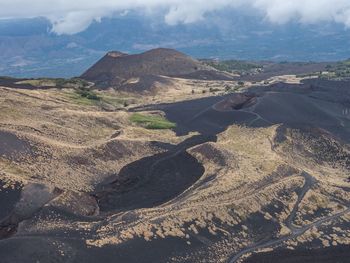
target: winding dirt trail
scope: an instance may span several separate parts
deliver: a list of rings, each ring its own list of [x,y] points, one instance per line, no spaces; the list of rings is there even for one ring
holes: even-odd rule
[[[317,181],[314,177],[303,171],[302,175],[305,179],[305,183],[298,196],[298,199],[291,212],[285,222],[286,226],[291,230],[290,234],[277,239],[274,239],[266,241],[265,240],[251,245],[245,248],[236,254],[233,255],[229,258],[228,263],[236,263],[245,254],[254,252],[260,249],[272,247],[279,245],[286,241],[293,239],[303,234],[310,229],[314,227],[318,227],[324,223],[337,219],[342,216],[350,212],[350,208],[336,214],[322,218],[310,224],[300,227],[294,226],[293,222],[295,218],[300,204],[307,193]]]

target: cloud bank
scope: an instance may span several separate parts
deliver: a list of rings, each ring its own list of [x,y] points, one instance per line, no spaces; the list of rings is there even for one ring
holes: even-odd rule
[[[151,16],[155,14],[162,16],[165,23],[171,25],[191,23],[197,22],[205,19],[206,15],[222,10],[227,10],[244,9],[250,12],[257,13],[267,20],[273,23],[282,24],[294,21],[305,23],[337,22],[350,27],[350,0],[217,0],[213,1],[207,0],[98,0],[100,1],[91,0],[0,0],[0,18],[5,19],[40,17],[46,17],[52,24],[52,31],[58,34],[73,34],[86,30],[93,21],[99,21],[104,17],[110,17],[121,14],[127,11],[137,11],[145,15]]]

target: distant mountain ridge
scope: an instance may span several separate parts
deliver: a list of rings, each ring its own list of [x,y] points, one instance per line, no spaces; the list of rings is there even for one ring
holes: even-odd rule
[[[342,26],[334,24],[330,25],[325,24],[307,26],[293,23],[283,26],[279,26],[263,21],[259,18],[240,13],[224,13],[220,15],[226,23],[215,23],[211,20],[207,23],[181,24],[172,26],[132,13],[125,16],[102,19],[100,23],[94,23],[85,31],[75,35],[56,35],[50,31],[51,24],[45,18],[37,18],[7,21],[0,20],[0,76],[9,76],[21,78],[60,77],[70,78],[78,76],[110,50],[118,50],[131,54],[136,54],[153,48],[164,47],[176,49],[198,59],[204,58],[226,60],[230,59],[256,61],[271,61],[275,62],[286,61],[294,62],[299,61],[305,62],[312,61],[337,61],[346,59],[350,57],[349,41],[350,37],[350,31]]]

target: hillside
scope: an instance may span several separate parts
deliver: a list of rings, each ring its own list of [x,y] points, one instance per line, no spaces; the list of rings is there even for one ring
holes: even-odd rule
[[[0,247],[1,263],[102,262],[139,263],[167,262],[171,263],[238,262],[261,263],[260,256],[268,262],[346,263],[349,256],[350,226],[350,152],[349,83],[318,79],[298,84],[281,83],[267,86],[248,87],[240,92],[171,102],[163,94],[158,104],[147,100],[147,96],[134,95],[135,105],[120,108],[124,102],[130,103],[130,97],[121,98],[122,93],[96,90],[92,93],[77,93],[76,89],[0,87],[0,222]],[[107,103],[115,103],[115,110],[105,110]],[[126,56],[115,52],[114,56]]]
[[[176,77],[196,79],[228,80],[233,78],[229,74],[220,72],[215,69],[200,62],[178,51],[170,49],[159,48],[139,54],[129,55],[115,51],[109,52],[100,60],[83,74],[80,78],[93,82],[99,87],[111,87],[119,89],[136,90],[140,90],[148,89],[152,86],[154,82],[167,82],[166,77]]]

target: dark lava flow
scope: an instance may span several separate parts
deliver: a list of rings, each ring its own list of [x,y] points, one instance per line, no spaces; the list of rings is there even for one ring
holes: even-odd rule
[[[11,210],[5,218],[0,221],[0,239],[10,238],[17,230],[19,223],[25,220],[32,218],[37,212],[41,210],[44,205],[48,203],[63,192],[60,189],[46,186],[41,184],[30,183],[24,186],[21,190],[20,198],[18,201],[18,195],[19,191],[15,191],[16,198],[16,203],[11,205]],[[9,199],[12,203],[14,200]]]
[[[7,238],[13,234],[16,230],[17,224],[9,221],[8,218],[11,213],[14,209],[17,202],[19,201],[20,197],[21,189],[20,185],[16,184],[11,188],[5,188],[5,183],[1,181],[0,182],[0,208],[1,206],[0,213],[0,239]]]
[[[5,187],[6,183],[0,181],[0,208],[1,206],[0,213],[0,220],[2,220],[9,215],[12,210],[14,209],[15,205],[19,200],[20,198],[21,186],[18,184],[16,184],[12,187]]]
[[[191,132],[198,132],[202,134],[212,135],[216,135],[226,130],[228,126],[235,124],[245,125],[249,127],[267,127],[276,124],[282,124],[294,126],[306,126],[323,128],[347,143],[350,143],[350,82],[342,81],[312,80],[306,80],[301,84],[294,84],[278,83],[268,86],[259,86],[250,88],[248,98],[252,99],[251,94],[255,94],[256,100],[255,102],[235,111],[235,104],[232,105],[232,111],[219,111],[215,110],[215,106],[224,100],[229,100],[233,96],[237,96],[237,94],[230,94],[221,96],[204,98],[188,101],[167,104],[151,105],[143,107],[134,108],[133,111],[152,110],[160,110],[165,112],[167,118],[172,121],[177,123],[176,131],[177,135],[185,135]]]
[[[185,101],[168,104],[151,105],[132,109],[132,111],[156,110],[160,110],[165,112],[167,118],[171,121],[176,122],[177,126],[174,130],[178,136],[186,135],[190,132],[198,132],[203,135],[215,136],[225,130],[229,126],[236,123],[241,124],[247,123],[255,118],[254,114],[247,112],[237,111],[233,109],[230,111],[219,111],[214,108],[215,105],[220,102],[235,95],[236,94],[230,94],[228,95],[204,98],[189,101]]]

